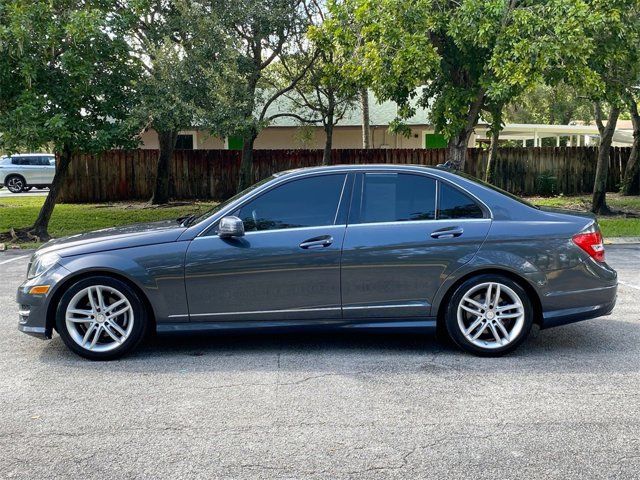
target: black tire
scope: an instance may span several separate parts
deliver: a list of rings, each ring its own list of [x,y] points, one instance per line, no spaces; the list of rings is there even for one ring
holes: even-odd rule
[[[21,193],[27,185],[26,180],[22,176],[18,175],[9,175],[5,180],[5,184],[8,190],[13,193]]]
[[[456,288],[446,308],[445,323],[448,334],[455,344],[465,351],[478,356],[492,357],[501,356],[511,352],[517,348],[528,336],[533,323],[534,313],[532,302],[524,288],[507,276],[496,274],[483,274],[468,279]],[[513,321],[514,326],[517,319],[508,319],[503,321],[509,333],[516,332],[506,345],[491,348],[481,346],[476,343],[496,343],[488,327],[482,335],[474,344],[465,335],[459,322],[458,313],[458,308],[465,294],[487,283],[499,284],[507,288],[503,289],[503,295],[515,293],[519,299],[522,305],[523,320],[518,324],[522,327],[509,331],[508,322]],[[466,322],[480,321],[480,317],[462,312],[463,326],[471,327]],[[492,311],[491,318],[495,316],[493,305],[489,310],[480,310],[484,312]],[[472,332],[476,333],[483,326],[482,322],[479,327]],[[490,323],[491,321],[483,317],[485,322]],[[497,329],[501,338],[503,333]],[[503,306],[508,302],[502,301]],[[486,342],[482,338],[487,338]]]
[[[56,329],[67,347],[75,353],[90,360],[113,360],[128,354],[136,348],[145,336],[148,328],[148,315],[144,304],[134,289],[120,280],[106,276],[92,276],[78,281],[66,290],[59,301],[56,312]],[[102,352],[89,350],[78,344],[72,337],[67,327],[65,316],[69,304],[77,293],[90,286],[104,286],[113,288],[123,295],[129,301],[133,314],[133,327],[127,338],[113,350]]]

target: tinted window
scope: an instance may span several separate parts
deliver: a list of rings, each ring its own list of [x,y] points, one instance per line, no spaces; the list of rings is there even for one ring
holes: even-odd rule
[[[440,193],[438,219],[448,219],[483,218],[483,211],[471,198],[462,192],[446,184],[441,183],[440,188]]]
[[[435,202],[436,180],[418,175],[386,173],[380,174],[372,173],[364,175],[364,183],[362,191],[362,204],[358,223],[368,223],[402,221],[430,220],[435,218]]]
[[[236,213],[244,222],[245,230],[250,231],[333,225],[346,176],[342,175],[328,175],[313,177],[292,181],[269,191],[240,208]]]

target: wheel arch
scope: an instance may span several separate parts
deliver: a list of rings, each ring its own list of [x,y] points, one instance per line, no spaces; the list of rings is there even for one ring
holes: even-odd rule
[[[14,173],[8,173],[5,177],[3,182],[5,186],[6,187],[9,180],[16,177],[21,179],[24,183],[24,187],[28,185],[28,183],[25,176],[19,173],[18,173],[12,172]]]
[[[528,280],[514,272],[509,270],[496,267],[482,268],[468,272],[454,281],[446,290],[440,299],[437,305],[437,328],[440,329],[444,326],[444,317],[448,303],[456,290],[461,284],[473,277],[486,274],[496,274],[504,276],[515,282],[523,288],[531,300],[534,311],[534,323],[538,325],[542,325],[542,304],[538,293]]]
[[[65,278],[61,284],[57,287],[48,303],[46,317],[46,330],[49,334],[53,331],[56,321],[55,317],[58,305],[62,297],[71,285],[83,279],[95,276],[103,276],[116,279],[124,283],[131,288],[138,296],[142,302],[148,317],[150,330],[155,332],[156,324],[156,315],[153,307],[148,297],[140,286],[125,275],[108,270],[90,270],[76,273]]]

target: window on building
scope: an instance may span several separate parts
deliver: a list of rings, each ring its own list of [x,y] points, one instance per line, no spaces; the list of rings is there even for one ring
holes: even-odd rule
[[[194,134],[178,134],[176,142],[176,149],[187,150],[194,150]]]

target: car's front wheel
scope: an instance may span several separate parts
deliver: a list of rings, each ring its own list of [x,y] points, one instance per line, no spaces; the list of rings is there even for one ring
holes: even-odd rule
[[[104,276],[94,276],[80,280],[71,286],[62,296],[57,308],[56,321],[56,329],[67,346],[77,354],[92,360],[110,360],[118,358],[133,350],[140,342],[144,336],[147,328],[147,317],[144,305],[136,292],[127,284],[117,279]]]
[[[454,342],[464,350],[480,356],[499,356],[512,351],[526,339],[532,326],[534,313],[531,301],[526,292],[520,285],[506,276],[490,274],[485,274],[468,279],[455,290],[448,305],[445,317],[447,330]]]
[[[8,176],[5,182],[8,190],[13,193],[21,193],[26,186],[26,182],[22,176],[16,175]]]

